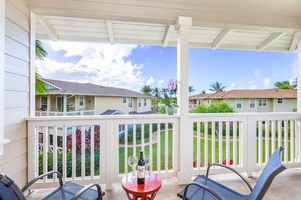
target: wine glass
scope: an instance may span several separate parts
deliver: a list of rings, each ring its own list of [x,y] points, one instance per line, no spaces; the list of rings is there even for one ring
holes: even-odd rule
[[[135,170],[138,160],[139,159],[135,156],[131,155],[132,156],[129,156],[128,160],[128,164],[132,169],[132,177],[134,180],[135,176]]]
[[[147,170],[150,165],[150,156],[149,155],[145,155],[144,159],[146,172],[146,178],[150,177],[149,176],[149,172],[150,174],[149,170],[147,173]]]

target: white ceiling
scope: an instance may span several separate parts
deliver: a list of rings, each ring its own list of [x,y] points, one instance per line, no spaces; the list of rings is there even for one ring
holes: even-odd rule
[[[189,42],[191,47],[235,49],[241,49],[261,51],[274,51],[291,52],[296,49],[298,38],[301,34],[301,0],[201,0],[79,0],[28,0],[29,7],[37,15],[36,26],[36,35],[37,39],[59,41],[72,41],[95,42],[117,44],[135,44],[169,46],[175,46],[177,42],[177,33],[175,29],[175,25],[179,16],[192,17],[192,24],[189,35]]]

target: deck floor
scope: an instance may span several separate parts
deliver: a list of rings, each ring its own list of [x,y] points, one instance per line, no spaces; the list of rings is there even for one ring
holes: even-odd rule
[[[287,169],[276,177],[264,198],[264,200],[276,200],[297,199],[301,199],[301,168],[295,168],[291,169]],[[163,179],[162,186],[157,195],[155,199],[162,200],[180,200],[176,195],[185,186],[178,186],[176,177],[169,179]],[[220,175],[210,175],[211,178],[225,184],[229,187],[238,191],[241,193],[248,193],[248,189],[238,177],[232,174],[222,174]],[[125,193],[120,184],[113,184],[114,189],[110,191],[106,191],[106,195],[104,197],[105,200],[126,200],[127,198]],[[27,198],[30,200],[39,200],[46,196],[54,189],[39,189],[41,190],[36,190]],[[253,187],[256,181],[260,174],[260,172],[254,172],[252,178],[247,178]],[[105,189],[103,184],[101,188]]]

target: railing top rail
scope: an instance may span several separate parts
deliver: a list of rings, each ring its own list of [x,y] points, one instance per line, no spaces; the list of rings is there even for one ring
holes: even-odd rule
[[[43,121],[47,120],[50,121],[63,120],[67,121],[78,120],[102,120],[111,119],[115,120],[126,119],[163,119],[178,118],[181,116],[179,115],[174,115],[154,114],[144,114],[146,115],[141,114],[139,115],[95,115],[75,116],[55,116],[35,117],[29,117],[24,119],[27,121]]]

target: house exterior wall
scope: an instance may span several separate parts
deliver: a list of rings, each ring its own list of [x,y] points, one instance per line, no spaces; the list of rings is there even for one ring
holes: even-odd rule
[[[274,99],[275,111],[276,112],[291,112],[295,111],[295,110],[297,107],[297,99],[283,99],[283,104],[281,104],[277,103],[277,99]]]
[[[29,103],[30,95],[29,91],[30,57],[29,53],[30,51],[29,31],[30,33],[30,13],[27,7],[27,1],[23,0],[14,1],[12,0],[5,0],[5,13],[4,58],[4,134],[5,138],[12,141],[4,146],[4,154],[0,158],[0,173],[5,173],[15,180],[15,181],[19,186],[23,186],[27,180],[27,144],[26,123],[24,119],[30,115]],[[0,26],[4,26],[1,23]]]
[[[95,114],[97,114],[97,115],[102,113],[109,109],[112,110],[118,110],[123,112],[126,114],[130,113],[128,112],[133,108],[129,108],[128,105],[128,97],[126,103],[123,103],[123,98],[121,97],[95,97],[95,106],[96,104],[95,110]]]
[[[283,99],[283,104],[279,104],[277,103],[277,99],[266,99],[262,98],[258,99],[255,99],[255,108],[250,108],[250,99],[246,98],[244,99],[242,99],[242,108],[236,108],[236,99],[224,99],[224,103],[225,101],[229,106],[234,107],[236,113],[237,112],[292,112],[297,106],[297,99]],[[259,100],[266,100],[267,104],[266,106],[259,106]]]

